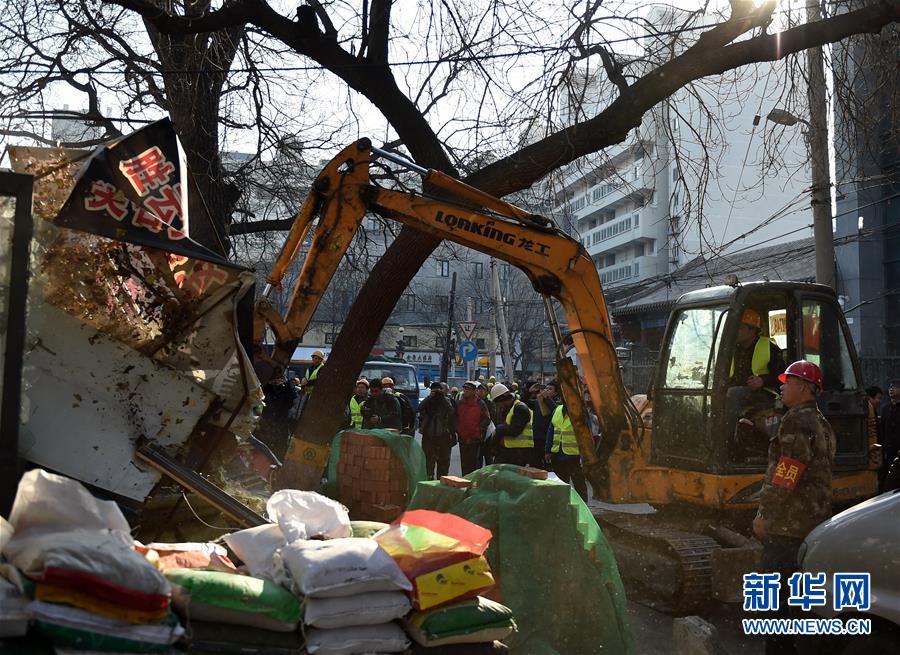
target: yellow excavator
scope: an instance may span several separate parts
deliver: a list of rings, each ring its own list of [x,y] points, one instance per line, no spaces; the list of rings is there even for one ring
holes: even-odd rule
[[[286,366],[365,213],[372,212],[501,259],[523,270],[543,298],[557,345],[558,378],[577,437],[585,472],[602,507],[594,511],[615,551],[622,577],[641,585],[671,608],[686,608],[710,598],[714,553],[722,547],[716,531],[729,527],[746,532],[756,507],[765,465],[765,430],[778,426],[776,408],[757,418],[762,446],[737,442],[725,408],[739,319],[749,307],[760,315],[763,335],[779,343],[786,363],[802,358],[819,363],[826,378],[819,405],[838,435],[833,483],[836,502],[851,504],[876,492],[877,448],[869,422],[858,359],[834,291],[821,285],[784,282],[737,283],[689,293],[678,300],[669,319],[654,379],[647,394],[629,397],[621,377],[606,303],[594,263],[581,244],[546,219],[496,198],[434,170],[422,168],[396,154],[376,148],[365,138],[342,150],[317,177],[267,281],[256,311],[254,361],[260,380],[266,380]],[[429,195],[384,188],[370,180],[370,164],[378,157],[420,174]],[[267,299],[311,233],[311,244],[285,315],[281,316]],[[599,420],[601,437],[599,449],[591,433],[582,385],[586,387]],[[565,315],[567,332],[561,331],[551,299],[557,300]],[[266,324],[275,336],[274,349],[269,353],[262,345]],[[578,357],[578,368],[566,354],[573,347]],[[635,513],[633,504],[653,506]]]

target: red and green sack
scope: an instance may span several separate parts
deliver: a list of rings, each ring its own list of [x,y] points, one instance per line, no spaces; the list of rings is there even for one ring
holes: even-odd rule
[[[278,585],[269,581],[241,575],[205,570],[175,569],[166,571],[166,576],[173,586],[173,606],[178,614],[190,620],[194,620],[246,626],[281,632],[290,632],[296,629],[302,615],[301,603],[297,597]]]
[[[415,510],[404,513],[393,522],[390,527],[377,535],[375,540],[395,561],[413,585],[412,599],[415,609],[424,610],[468,598],[472,598],[493,588],[496,584],[484,554],[492,535],[490,531],[455,515],[427,510]]]

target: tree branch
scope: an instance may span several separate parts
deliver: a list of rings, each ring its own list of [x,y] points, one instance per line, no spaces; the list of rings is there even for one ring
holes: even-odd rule
[[[792,28],[776,34],[765,34],[724,47],[691,48],[636,81],[602,112],[590,119],[561,130],[506,157],[495,162],[469,177],[466,182],[500,197],[529,187],[549,171],[625,139],[629,131],[640,126],[643,115],[654,106],[683,86],[698,79],[750,64],[777,60],[809,48],[840,40],[859,33],[877,33],[887,24],[900,21],[900,0],[882,0],[864,8]]]
[[[379,64],[388,64],[388,49],[390,24],[391,0],[372,0],[369,24],[368,61]]]
[[[292,217],[283,219],[268,219],[253,221],[248,221],[236,223],[232,223],[229,229],[229,236],[259,233],[273,231],[287,231],[296,220]]]

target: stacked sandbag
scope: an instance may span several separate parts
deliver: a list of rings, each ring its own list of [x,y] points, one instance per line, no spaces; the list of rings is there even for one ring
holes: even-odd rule
[[[409,642],[403,630],[395,621],[409,613],[410,604],[407,594],[413,588],[392,558],[371,539],[350,537],[319,541],[296,540],[279,550],[276,556],[289,578],[292,591],[305,598],[304,620],[307,652],[314,655],[354,655],[358,653],[385,653],[402,652],[408,648]]]
[[[448,605],[433,610],[413,612],[404,623],[407,632],[416,644],[425,648],[447,647],[446,652],[470,653],[474,651],[476,644],[483,648],[491,647],[487,652],[497,652],[495,642],[501,642],[515,632],[516,626],[511,610],[500,603],[481,597]]]
[[[492,536],[490,531],[455,515],[423,510],[414,510],[403,514],[387,528],[372,536],[394,560],[412,585],[411,600],[415,610],[404,622],[405,630],[419,649],[438,649],[447,653],[497,653],[506,650],[501,642],[517,630],[512,613],[506,606],[478,595],[494,589],[495,582],[484,554]]]
[[[141,553],[158,569],[164,573],[169,570],[176,569],[197,569],[212,570],[227,573],[237,573],[237,568],[227,556],[227,550],[222,546],[214,543],[196,542],[172,543],[152,543],[145,545],[135,542],[134,549]]]
[[[129,652],[166,651],[184,632],[170,608],[171,587],[166,579],[142,554],[134,551],[127,521],[113,502],[96,500],[79,482],[40,470],[32,470],[22,477],[10,517],[14,534],[3,546],[3,556],[33,584],[33,600],[25,608],[36,629],[58,646],[81,649]]]
[[[174,568],[166,570],[166,575],[173,588],[173,604],[177,613],[187,621],[200,621],[230,625],[238,625],[278,632],[294,632],[297,628],[302,614],[301,603],[296,596],[272,582],[248,576],[211,570]]]
[[[24,636],[27,632],[28,626],[28,616],[26,610],[29,600],[25,594],[25,583],[23,577],[16,568],[5,562],[4,558],[0,555],[0,638]],[[0,516],[0,553],[13,534],[13,528],[4,518]]]
[[[261,651],[277,649],[283,652],[300,652],[303,640],[297,631],[302,611],[300,600],[293,594],[271,581],[241,574],[228,556],[225,548],[219,544],[186,542],[140,544],[135,547],[164,574],[172,586],[172,607],[188,629],[187,644],[189,652],[219,652],[243,649]]]

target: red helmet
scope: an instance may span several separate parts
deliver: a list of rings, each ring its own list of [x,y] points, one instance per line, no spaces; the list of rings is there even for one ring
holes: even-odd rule
[[[808,382],[814,383],[820,391],[823,389],[823,378],[821,370],[819,366],[811,362],[804,360],[799,360],[789,365],[783,374],[779,375],[778,379],[782,382],[786,381],[787,376],[794,376]]]

